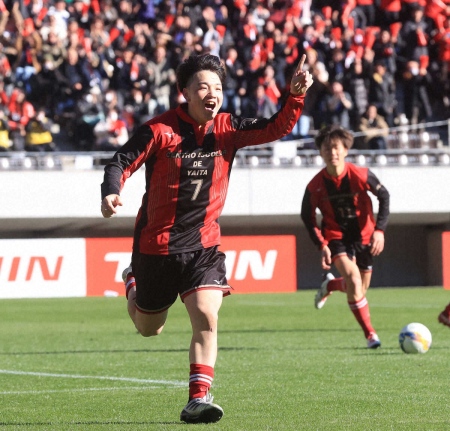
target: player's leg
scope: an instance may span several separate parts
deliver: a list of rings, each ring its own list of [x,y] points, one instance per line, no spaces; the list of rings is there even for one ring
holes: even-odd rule
[[[444,310],[440,313],[438,317],[438,321],[443,324],[450,327],[450,303],[449,303]]]
[[[222,303],[223,295],[222,291],[218,290],[198,290],[185,298],[184,302],[191,321],[192,331],[192,337],[189,355],[190,363],[199,363],[214,367],[217,356],[217,335],[218,313]]]
[[[136,328],[141,335],[148,337],[160,334],[164,327],[168,314],[168,310],[178,297],[178,287],[180,283],[182,270],[181,255],[168,256],[164,255],[148,255],[133,251],[132,262],[123,272],[122,277],[126,286],[127,305],[128,313]]]
[[[164,327],[168,314],[168,310],[159,313],[149,314],[145,314],[136,309],[133,321],[137,330],[142,336],[147,337],[159,335],[162,331]]]
[[[189,396],[189,401],[181,413],[180,420],[190,423],[207,423],[219,421],[223,415],[223,411],[221,407],[213,403],[213,398],[209,391],[214,378],[214,368],[217,356],[217,339],[218,313],[222,303],[223,291],[215,290],[198,290],[183,299],[190,318],[192,329],[192,336],[189,353],[190,365]]]
[[[217,356],[217,337],[218,315],[224,295],[229,294],[231,289],[226,280],[225,255],[217,250],[217,246],[199,252],[192,261],[190,269],[192,283],[185,292],[179,292],[189,314],[192,328],[192,335],[189,354],[190,364],[189,395],[189,401],[181,413],[180,420],[190,423],[207,423],[219,421],[223,415],[223,411],[221,407],[213,403],[213,398],[209,391],[214,378],[214,369]]]
[[[127,303],[127,307],[128,313],[136,328],[140,334],[146,337],[158,335],[162,332],[168,313],[167,309],[160,312],[146,313],[139,311],[136,306],[136,281],[133,273],[131,264],[123,271],[122,276],[125,284]]]
[[[347,287],[347,298],[349,307],[362,329],[367,340],[367,346],[370,348],[375,348],[380,346],[381,344],[371,323],[369,305],[365,295],[360,271],[354,259],[350,259],[347,255],[339,255],[334,258],[334,263],[337,269],[343,278]]]
[[[320,309],[323,308],[329,296],[335,291],[346,292],[346,285],[343,277],[335,278],[331,272],[327,272],[324,276],[320,287],[316,293],[314,300],[316,309]],[[346,247],[342,242],[337,240],[332,240],[328,245],[332,257],[341,254],[346,254]]]
[[[341,275],[345,283],[346,287],[347,298],[350,303],[350,301],[355,302],[361,300],[364,296],[363,292],[361,275],[355,261],[347,256],[347,254],[341,254],[334,257],[333,262],[340,275]]]
[[[366,295],[368,290],[369,289],[371,280],[372,272],[371,270],[364,270],[360,269],[360,273],[362,282],[362,288],[364,295]]]

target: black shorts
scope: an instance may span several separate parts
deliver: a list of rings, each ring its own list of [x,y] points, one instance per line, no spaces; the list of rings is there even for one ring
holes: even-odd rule
[[[219,251],[217,245],[206,249],[202,249],[191,252],[169,255],[151,255],[133,252],[132,259],[132,268],[136,283],[136,308],[142,313],[159,313],[169,308],[176,300],[179,294],[182,301],[191,293],[204,289],[222,290],[224,296],[229,295],[232,288],[227,284],[225,262],[225,254]]]
[[[370,252],[371,244],[367,245],[364,245],[358,242],[346,243],[339,240],[333,240],[329,242],[328,246],[331,252],[332,262],[339,255],[346,254],[352,260],[356,260],[357,267],[364,271],[371,271],[373,266],[373,256]]]

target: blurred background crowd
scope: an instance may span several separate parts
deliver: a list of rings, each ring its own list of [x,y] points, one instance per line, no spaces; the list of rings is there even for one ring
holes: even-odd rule
[[[109,0],[0,0],[0,150],[9,151],[93,150],[110,151],[122,145],[140,124],[183,101],[175,85],[175,69],[190,54],[210,53],[220,57],[227,67],[223,111],[250,117],[269,117],[278,110],[289,90],[289,80],[301,55],[306,54],[306,65],[315,79],[308,93],[305,109],[290,138],[306,137],[326,124],[338,123],[354,131],[366,131],[366,138],[358,142],[359,148],[384,148],[383,133],[370,133],[376,129],[384,130],[400,124],[418,124],[450,118],[450,0]],[[61,144],[55,145],[56,133]]]

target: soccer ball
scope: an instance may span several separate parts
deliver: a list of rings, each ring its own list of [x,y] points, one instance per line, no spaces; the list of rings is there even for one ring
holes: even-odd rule
[[[431,333],[428,328],[424,325],[420,323],[410,323],[402,328],[399,335],[399,343],[402,350],[406,353],[426,353],[431,346],[432,342],[432,337]]]

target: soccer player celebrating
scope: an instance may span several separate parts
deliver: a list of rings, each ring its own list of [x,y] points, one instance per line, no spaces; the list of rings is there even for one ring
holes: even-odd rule
[[[114,215],[122,204],[120,192],[127,178],[144,164],[146,169],[146,190],[136,219],[131,266],[124,271],[129,315],[140,334],[147,337],[160,334],[164,327],[169,309],[179,295],[185,306],[190,318],[192,330],[190,349],[189,401],[181,413],[180,420],[189,423],[208,423],[221,420],[223,409],[215,403],[209,391],[214,377],[214,370],[217,354],[217,335],[218,313],[224,296],[229,294],[231,289],[226,280],[225,255],[219,251],[220,237],[219,217],[225,203],[230,173],[236,152],[241,148],[275,141],[290,133],[301,115],[306,91],[313,82],[310,72],[302,70],[306,56],[302,56],[290,83],[290,93],[283,108],[268,120],[236,117],[228,113],[218,113],[223,101],[222,87],[225,77],[225,65],[215,56],[206,54],[187,58],[177,69],[177,85],[186,102],[142,125],[123,147],[118,150],[105,168],[101,209],[103,216],[108,218]]]
[[[308,184],[302,201],[301,216],[311,238],[322,254],[322,268],[329,272],[333,263],[341,276],[335,279],[331,272],[327,273],[326,277],[315,297],[315,305],[318,309],[322,308],[330,294],[334,291],[346,292],[349,307],[362,329],[367,340],[367,348],[378,348],[381,343],[371,323],[368,301],[365,296],[371,281],[373,257],[378,255],[384,250],[384,232],[387,226],[389,214],[389,193],[370,169],[354,166],[344,160],[353,144],[353,135],[348,131],[338,126],[334,125],[323,128],[316,137],[315,143],[326,165]],[[377,197],[379,204],[378,216],[375,222],[369,191]],[[317,225],[316,214],[317,207],[322,215],[321,229]]]

